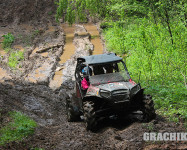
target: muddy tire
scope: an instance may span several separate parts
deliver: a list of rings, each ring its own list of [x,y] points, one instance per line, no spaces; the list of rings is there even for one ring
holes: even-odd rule
[[[155,109],[154,108],[154,104],[151,96],[149,95],[145,95],[143,101],[143,106],[142,110],[143,114],[143,122],[148,122],[155,118],[156,116]]]
[[[71,99],[67,98],[69,99],[66,99],[66,113],[68,122],[78,121],[79,120],[79,116],[77,114],[74,110],[72,102],[72,97]]]
[[[87,101],[83,103],[84,115],[84,120],[86,127],[87,130],[95,131],[96,130],[97,122],[97,121],[94,108],[94,103],[91,101]]]

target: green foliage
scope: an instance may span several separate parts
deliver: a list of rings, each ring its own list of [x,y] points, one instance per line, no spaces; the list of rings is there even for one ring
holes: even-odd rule
[[[150,83],[150,87],[147,88],[146,92],[148,93],[152,93],[152,95],[154,95],[153,99],[155,103],[155,108],[158,109],[158,112],[160,115],[167,116],[171,121],[178,122],[180,117],[184,121],[186,120],[187,122],[187,109],[186,111],[187,101],[186,99],[187,95],[186,90],[183,86],[182,84],[172,84],[174,85],[168,83],[168,85],[164,85],[164,86],[160,83],[155,84],[154,82],[152,83]]]
[[[184,0],[177,1],[173,0],[139,0],[59,0],[59,1],[55,3],[58,5],[56,13],[56,18],[57,22],[62,16],[66,22],[67,21],[71,24],[77,21],[85,21],[86,17],[90,16],[95,17],[96,17],[103,20],[103,19],[107,20],[118,21],[127,19],[127,17],[132,17],[132,16],[136,18],[144,17],[149,18],[147,17],[152,17],[152,18],[156,24],[159,19],[169,27],[170,21],[170,16],[171,16],[177,19],[180,18],[185,24],[186,22],[186,7],[187,5]]]
[[[102,22],[100,25],[101,30],[102,29],[111,28],[113,27],[113,23],[111,22]]]
[[[55,2],[58,6],[56,14],[56,19],[57,21],[62,17],[71,24],[78,21],[79,22],[86,21],[87,16],[95,17],[100,19],[113,20],[117,21],[122,20],[127,16],[133,16],[131,15],[140,16],[147,16],[147,11],[148,13],[149,8],[144,6],[146,3],[141,1],[135,0],[125,0],[127,1],[121,0],[59,0],[59,2]]]
[[[58,6],[55,17],[56,17],[56,20],[58,23],[59,19],[60,18],[61,18],[63,14],[64,16],[64,12],[65,13],[68,6],[68,0],[58,0],[60,1],[55,3],[58,5]]]
[[[8,48],[10,48],[15,39],[15,37],[10,33],[7,34],[2,36],[3,38],[4,36],[3,44],[2,42],[3,46],[3,49]]]
[[[107,28],[104,32],[104,37],[105,37],[108,50],[115,52],[122,56],[126,55],[125,59],[130,73],[132,77],[137,82],[140,74],[140,80],[143,84],[143,86],[148,85],[146,92],[154,96],[155,105],[156,109],[159,109],[162,115],[169,116],[169,119],[173,121],[178,121],[177,117],[173,117],[177,114],[182,117],[187,116],[187,112],[186,108],[187,104],[186,97],[187,97],[183,74],[186,76],[187,72],[187,68],[186,63],[187,55],[185,45],[186,47],[186,29],[184,25],[179,22],[171,24],[171,26],[173,33],[173,38],[174,42],[172,46],[170,39],[170,35],[167,29],[160,23],[155,24],[151,22],[147,19],[142,19],[140,18],[130,24],[128,21],[124,24],[125,28],[120,26],[118,22],[113,23],[113,27]]]
[[[13,49],[9,48],[5,48],[4,51],[7,53],[11,51]]]
[[[101,0],[103,1],[97,0],[58,0],[60,1],[55,3],[59,6],[58,7],[56,13],[56,21],[58,22],[60,18],[62,18],[63,17],[65,21],[69,22],[71,24],[75,22],[83,22],[87,21],[87,17],[88,13],[90,16],[100,17],[104,18],[105,17],[107,13],[107,9],[106,6],[107,0]]]
[[[32,120],[28,117],[20,112],[11,112],[9,113],[12,121],[7,124],[7,125],[0,129],[0,145],[6,145],[4,144],[12,142],[15,141],[21,141],[26,137],[33,134],[34,133],[34,129],[37,125],[35,121]]]
[[[16,68],[19,62],[20,61],[24,59],[24,53],[21,51],[14,51],[16,52],[11,52],[8,61],[9,59],[8,65],[13,68]]]

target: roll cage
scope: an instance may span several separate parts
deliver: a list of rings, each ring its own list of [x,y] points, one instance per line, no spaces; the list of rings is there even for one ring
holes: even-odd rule
[[[109,54],[96,55],[80,57],[77,60],[77,64],[75,72],[76,86],[77,93],[77,97],[81,97],[83,99],[84,95],[85,97],[86,90],[82,89],[81,85],[81,81],[82,81],[84,77],[83,78],[82,69],[85,67],[90,67],[92,70],[93,74],[89,74],[89,70],[86,75],[88,78],[89,80],[90,76],[95,75],[95,70],[93,69],[97,69],[93,67],[97,66],[108,66],[112,65],[114,70],[114,72],[119,72],[119,68],[118,63],[122,63],[125,70],[129,79],[131,79],[126,66],[124,62],[121,60],[123,59],[117,56],[113,53],[109,53]],[[100,74],[104,74],[107,72],[104,72]]]

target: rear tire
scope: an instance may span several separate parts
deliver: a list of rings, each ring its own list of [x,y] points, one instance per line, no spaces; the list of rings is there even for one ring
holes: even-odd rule
[[[83,103],[84,115],[84,120],[86,127],[87,130],[95,131],[96,130],[97,122],[96,116],[94,108],[94,103],[91,101],[87,101]]]
[[[154,110],[154,105],[151,95],[145,95],[143,101],[143,109],[142,107],[143,115],[143,122],[148,122],[155,118],[156,117],[155,108]]]

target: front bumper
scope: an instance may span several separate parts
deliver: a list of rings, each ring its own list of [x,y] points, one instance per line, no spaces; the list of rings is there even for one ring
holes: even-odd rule
[[[105,117],[110,116],[116,114],[124,113],[124,114],[133,112],[134,111],[139,110],[139,108],[132,107],[132,105],[129,100],[125,100],[123,101],[113,102],[112,104],[105,108],[101,109],[100,109],[95,112],[97,116],[101,117]]]

